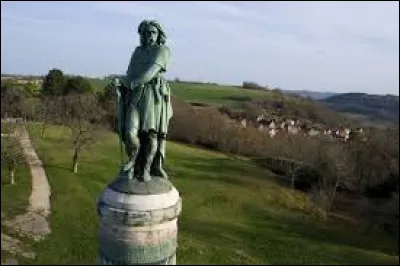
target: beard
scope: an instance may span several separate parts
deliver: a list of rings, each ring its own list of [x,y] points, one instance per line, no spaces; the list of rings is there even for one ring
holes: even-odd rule
[[[152,39],[153,38],[149,38],[146,40],[146,44],[149,45],[155,45],[156,44],[156,40]]]

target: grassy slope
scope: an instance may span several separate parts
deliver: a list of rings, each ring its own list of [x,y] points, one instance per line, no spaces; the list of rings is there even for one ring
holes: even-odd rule
[[[217,106],[224,105],[236,108],[242,108],[242,102],[239,98],[244,97],[250,99],[265,99],[274,97],[274,93],[269,91],[253,90],[248,90],[229,86],[205,84],[185,83],[170,82],[170,86],[172,91],[172,94],[185,101],[192,102],[204,103]],[[95,90],[103,90],[108,81],[97,79],[90,79],[91,84],[94,86]],[[294,97],[287,96],[287,98],[292,98]]]
[[[322,223],[309,219],[305,214],[310,205],[301,193],[292,194],[289,190],[281,187],[272,181],[272,174],[245,160],[236,160],[222,154],[170,142],[168,145],[166,167],[171,176],[171,180],[180,192],[183,199],[183,212],[179,221],[179,235],[178,264],[228,264],[334,263],[397,263],[399,257],[387,254],[394,254],[395,244],[385,235],[371,231],[363,232],[352,226],[336,221]],[[37,256],[35,264],[97,264],[97,228],[98,220],[95,206],[97,198],[106,184],[114,178],[119,164],[119,149],[116,136],[110,133],[83,155],[82,159],[80,173],[75,175],[70,172],[72,154],[70,148],[70,143],[65,140],[67,132],[55,127],[50,128],[47,139],[39,139],[39,130],[30,125],[29,130],[38,153],[44,162],[52,191],[52,214],[51,218],[52,234],[48,239],[36,246]]]
[[[179,98],[189,102],[197,102],[204,103],[212,105],[224,105],[236,108],[240,108],[242,103],[241,99],[265,99],[273,97],[273,93],[268,91],[254,90],[249,90],[228,86],[201,84],[175,83],[171,83],[172,93]]]

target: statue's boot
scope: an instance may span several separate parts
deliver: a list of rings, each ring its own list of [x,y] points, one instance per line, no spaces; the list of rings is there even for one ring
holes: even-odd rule
[[[154,158],[152,166],[151,173],[153,176],[157,176],[161,177],[165,179],[168,179],[168,175],[167,174],[164,170],[162,166],[163,166],[164,159],[165,157],[166,141],[165,137],[161,137],[158,141],[158,144],[157,151]]]
[[[151,173],[150,175],[151,166],[157,150],[157,135],[152,132],[148,134],[147,138],[146,149],[145,149],[143,170],[141,179],[143,180],[141,181],[150,181],[151,179]]]
[[[130,156],[128,160],[122,167],[120,173],[122,175],[127,175],[128,177],[128,179],[133,179],[134,175],[134,166],[136,161],[137,155],[137,153],[134,153],[134,154]]]

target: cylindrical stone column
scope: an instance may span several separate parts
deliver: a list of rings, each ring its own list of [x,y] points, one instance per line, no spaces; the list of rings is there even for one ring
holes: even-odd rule
[[[178,192],[170,181],[160,178],[154,178],[148,182],[141,182],[137,180],[118,179],[106,187],[101,196],[98,202],[98,211],[100,216],[99,233],[99,243],[100,265],[135,265],[140,264],[163,265],[176,265],[176,255],[178,231],[177,218],[181,211],[181,199]]]

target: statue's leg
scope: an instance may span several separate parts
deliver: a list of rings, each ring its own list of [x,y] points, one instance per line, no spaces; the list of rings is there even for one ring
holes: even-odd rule
[[[138,134],[139,122],[139,117],[136,110],[134,108],[130,108],[126,114],[125,125],[125,132],[124,130],[125,138],[125,149],[128,156],[128,160],[123,167],[123,171],[128,171],[130,178],[133,178],[134,172],[134,168],[137,157],[140,147],[140,142]]]
[[[145,181],[150,181],[151,179],[150,171],[154,156],[155,156],[157,149],[157,134],[155,131],[151,130],[146,134],[145,147],[145,151],[143,161],[144,162],[143,167],[143,173],[142,180]]]
[[[165,156],[166,148],[166,134],[159,134],[157,151],[153,161],[152,167],[151,174],[155,176],[159,176],[163,178],[168,179],[168,175],[166,173],[163,169],[163,164]]]

